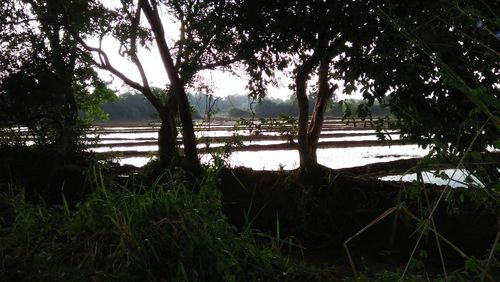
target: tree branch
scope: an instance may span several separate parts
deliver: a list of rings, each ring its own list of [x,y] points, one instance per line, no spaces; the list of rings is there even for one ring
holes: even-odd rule
[[[239,61],[239,58],[229,58],[231,59],[224,60],[217,62],[213,63],[209,63],[200,65],[198,69],[201,70],[213,70],[218,67],[223,67]]]
[[[141,9],[139,5],[137,5],[135,14],[132,17],[131,13],[129,16],[132,24],[131,29],[131,45],[130,50],[126,50],[132,61],[135,65],[141,77],[142,83],[144,88],[149,88],[149,82],[147,77],[143,66],[138,56],[137,51],[137,39],[141,13]],[[156,100],[156,99],[152,97],[148,97],[149,94],[143,92],[150,101],[153,99]],[[152,92],[150,90],[145,92]]]
[[[94,47],[90,46],[76,33],[69,30],[73,37],[84,49],[88,51],[97,53],[100,61],[99,63],[92,59],[97,67],[108,71],[119,78],[126,84],[142,93],[155,108],[160,112],[163,107],[160,101],[152,92],[150,88],[143,68],[141,64],[136,55],[135,56],[137,60],[134,62],[139,70],[140,73],[143,80],[144,85],[139,84],[141,83],[136,82],[115,68],[110,62],[106,52],[102,50],[102,41],[104,34],[101,34],[99,42],[99,47]]]
[[[181,24],[180,29],[180,37],[178,43],[178,48],[175,66],[178,72],[180,66],[182,57],[182,53],[184,52],[184,46],[186,38],[186,21],[184,13],[178,2],[174,2],[173,5],[179,15],[179,20]]]
[[[148,21],[155,36],[155,40],[158,46],[163,64],[168,77],[171,83],[176,84],[173,82],[179,82],[179,78],[176,72],[176,69],[171,56],[169,47],[166,42],[165,34],[164,29],[159,16],[158,11],[156,6],[151,6],[147,0],[139,0],[139,5],[143,11]]]

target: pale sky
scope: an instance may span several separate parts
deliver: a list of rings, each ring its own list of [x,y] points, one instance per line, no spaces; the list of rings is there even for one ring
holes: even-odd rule
[[[199,74],[210,84],[213,85],[214,96],[223,97],[234,94],[247,94],[248,90],[246,89],[247,81],[243,73],[237,76],[227,72],[215,71],[205,71]],[[145,69],[146,73],[151,85],[160,88],[164,87],[168,82],[166,73],[163,67],[157,48],[152,46],[151,51],[143,49],[139,49],[139,57]],[[108,55],[113,66],[135,81],[140,82],[140,77],[135,65],[120,56],[118,52],[119,46],[117,42],[110,38],[103,40],[103,49]],[[287,99],[292,95],[292,91],[288,87],[294,80],[284,75],[279,75],[278,87],[270,86],[268,89],[268,95],[274,98]],[[166,35],[170,47],[173,46],[174,39],[179,36],[179,24],[168,15],[164,15],[163,23],[165,27]],[[99,71],[101,78],[107,81],[113,81],[112,86],[120,92],[124,92],[127,88],[119,78],[114,78],[108,71]],[[343,99],[347,97],[362,99],[359,93],[351,96],[341,94],[343,87],[342,82],[337,82],[340,87],[335,93],[339,99]],[[111,7],[116,6],[120,6],[120,1],[112,0],[106,3]],[[94,47],[98,47],[98,39],[89,40],[89,44]],[[314,76],[309,83],[311,84],[315,83],[316,78]],[[148,25],[144,19],[141,19],[141,24]]]
[[[234,94],[248,94],[246,87],[247,83],[244,73],[237,75],[228,72],[216,71],[204,71],[199,73],[208,83],[213,85],[214,95],[223,97]],[[152,48],[152,51],[142,50],[139,51],[139,56],[144,67],[149,80],[152,86],[163,88],[168,82],[167,76],[156,48]],[[103,48],[107,53],[112,64],[119,70],[135,81],[140,82],[140,77],[135,65],[129,62],[118,54],[118,44],[109,40],[103,44]],[[292,91],[288,87],[294,80],[283,75],[279,75],[278,87],[270,86],[267,93],[271,97],[286,100],[292,95]],[[127,88],[119,78],[114,78],[108,71],[99,71],[102,78],[108,81],[113,81],[112,86],[123,93]],[[338,81],[340,89],[336,91],[338,99],[351,98],[362,99],[360,94],[346,95],[342,94],[342,82]],[[316,78],[314,77],[308,82],[311,84],[315,83]]]
[[[234,94],[245,94],[249,92],[246,88],[247,82],[244,73],[237,75],[228,72],[216,71],[204,71],[199,73],[206,81],[214,86],[214,95],[222,97]],[[148,78],[152,86],[158,87],[162,87],[168,83],[167,76],[162,64],[160,57],[156,48],[152,48],[151,52],[143,49],[139,51],[139,57],[144,67]],[[108,55],[112,65],[119,70],[135,81],[140,82],[140,76],[134,64],[126,60],[118,54],[119,45],[111,39],[105,39],[103,43],[103,49]],[[293,81],[281,75],[280,80],[279,87],[269,87],[268,94],[274,98],[286,99],[290,97],[292,93],[288,86]],[[109,81],[113,81],[112,86],[120,91],[126,89],[123,82],[106,71],[100,70],[99,73],[104,80]],[[96,41],[91,42],[92,46],[98,46]]]

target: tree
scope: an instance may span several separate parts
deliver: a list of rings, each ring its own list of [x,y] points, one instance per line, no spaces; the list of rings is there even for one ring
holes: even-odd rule
[[[147,100],[142,94],[135,92],[127,92],[122,94],[114,101],[102,105],[102,110],[108,115],[110,121],[150,121],[156,118],[157,113],[153,106]]]
[[[262,94],[267,83],[272,80],[274,70],[282,70],[291,65],[293,69],[294,83],[293,87],[298,103],[298,149],[300,157],[300,168],[302,172],[313,171],[318,167],[316,151],[327,105],[338,88],[336,84],[332,82],[332,78],[337,78],[343,70],[337,68],[336,61],[340,58],[349,57],[349,52],[357,52],[371,43],[377,25],[370,25],[374,19],[370,15],[375,11],[367,9],[367,4],[362,1],[297,1],[244,1],[241,11],[242,19],[238,29],[246,38],[241,48],[247,55],[247,61],[249,72],[252,78],[250,89],[258,94]],[[313,75],[317,77],[316,89],[317,97],[309,123],[309,105],[307,84]],[[359,43],[355,48],[348,49],[349,43],[355,41]],[[345,65],[344,70],[350,67]]]
[[[494,135],[498,136],[498,90],[499,80],[498,52],[494,49],[498,42],[495,31],[473,30],[475,24],[488,22],[488,26],[498,26],[498,19],[493,12],[498,4],[448,2],[444,1],[422,1],[402,4],[388,1],[244,1],[241,12],[243,21],[238,28],[247,37],[242,48],[249,55],[247,61],[253,81],[251,87],[256,93],[262,93],[265,85],[271,81],[275,70],[282,70],[289,66],[293,67],[294,87],[299,109],[299,150],[301,171],[317,168],[315,152],[323,118],[325,104],[337,88],[330,82],[332,78],[344,80],[344,92],[359,91],[364,94],[366,105],[361,105],[358,112],[364,117],[368,116],[367,106],[373,105],[376,99],[383,104],[389,104],[403,135],[423,145],[433,144],[438,149],[464,151],[471,144],[482,152],[495,140]],[[307,83],[315,75],[318,80],[316,85],[317,99],[309,125],[307,105]],[[477,134],[483,125],[484,134]]]
[[[80,53],[70,35],[63,30],[61,17],[62,11],[58,6],[57,1],[25,1],[4,1],[0,6],[0,63],[1,67],[0,76],[0,118],[3,126],[27,126],[28,134],[32,134],[39,145],[55,145],[57,151],[63,152],[73,152],[76,148],[81,132],[82,120],[78,117],[79,111],[87,107],[91,108],[103,98],[113,94],[106,89],[105,84],[97,78],[95,73],[86,61],[81,58]]]
[[[273,101],[269,99],[262,99],[257,105],[255,110],[255,114],[259,117],[276,117],[280,115],[292,116],[296,116],[296,106],[292,104],[278,101]]]
[[[186,163],[196,175],[201,169],[198,157],[190,105],[185,90],[196,81],[196,73],[202,70],[208,70],[229,65],[236,60],[228,46],[234,41],[235,33],[224,25],[233,16],[231,3],[226,1],[200,1],[190,0],[166,1],[146,0],[132,1],[121,1],[120,7],[110,8],[104,6],[104,2],[96,1],[83,1],[89,18],[87,22],[88,30],[87,34],[102,39],[109,34],[120,43],[120,55],[134,63],[141,77],[141,82],[135,81],[113,66],[108,56],[100,46],[94,47],[87,43],[84,35],[73,30],[70,19],[77,15],[70,14],[74,9],[67,9],[67,27],[85,50],[95,53],[98,58],[93,62],[97,67],[107,70],[123,80],[126,84],[142,93],[154,107],[158,113],[162,123],[159,133],[159,144],[160,160],[164,163],[176,163],[177,156],[176,151],[176,115],[178,111],[182,127],[182,136]],[[157,48],[169,83],[166,90],[167,94],[163,97],[154,94],[138,53],[140,47],[145,48]],[[161,17],[173,17],[180,26],[178,37],[173,45],[169,45],[167,38],[167,31]]]
[[[228,112],[228,116],[234,118],[245,118],[250,117],[253,115],[249,112],[238,108],[231,108]]]
[[[435,151],[461,157],[465,154],[485,157],[473,157],[475,163],[489,163],[494,165],[469,166],[470,171],[486,170],[488,176],[482,178],[484,185],[492,184],[497,185],[499,174],[497,167],[498,159],[490,154],[488,146],[494,146],[500,132],[500,91],[498,87],[500,83],[500,54],[498,50],[500,40],[500,21],[494,12],[500,9],[500,2],[468,1],[421,1],[410,4],[402,5],[387,5],[371,3],[378,17],[384,21],[386,28],[377,38],[368,57],[354,56],[350,60],[364,66],[365,77],[369,80],[364,90],[364,97],[372,102],[376,99],[387,102],[396,118],[395,126],[401,129],[401,134],[406,138],[426,146],[432,146]]]

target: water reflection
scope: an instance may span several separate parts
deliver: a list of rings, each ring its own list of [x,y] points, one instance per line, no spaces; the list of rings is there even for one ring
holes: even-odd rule
[[[118,152],[129,151],[148,152],[157,151],[159,146],[155,145],[150,145],[148,146],[136,146],[132,147],[128,146],[106,146],[90,149],[93,151],[98,153],[103,152]]]
[[[420,148],[416,145],[399,145],[395,146],[381,146],[361,147],[339,148],[322,148],[317,150],[318,162],[321,164],[334,169],[359,166],[373,163],[390,161],[417,157],[421,157],[427,154],[428,150]],[[299,167],[299,155],[297,150],[274,150],[265,152],[239,151],[232,154],[229,159],[229,163],[234,166],[242,166],[257,170],[274,170],[281,169],[290,170]],[[206,162],[207,156],[201,159]]]
[[[132,165],[137,167],[141,167],[147,164],[147,163],[156,158],[146,157],[130,157],[126,158],[121,158],[117,159],[118,163],[121,165]]]
[[[335,169],[353,167],[379,162],[384,162],[408,158],[421,157],[427,154],[428,150],[422,149],[415,145],[401,145],[385,146],[381,144],[380,146],[337,148],[319,148],[317,154],[319,163]],[[90,149],[95,152],[125,152],[129,151],[144,152],[144,156],[138,156],[123,158],[118,161],[122,164],[129,164],[141,167],[151,159],[146,156],[146,152],[155,152],[159,149],[156,144],[148,144],[139,142],[151,142],[157,140],[157,132],[151,131],[154,127],[103,127],[97,128],[99,131],[88,134],[89,139],[99,137],[99,146]],[[243,166],[257,170],[274,170],[281,169],[290,170],[299,167],[299,156],[297,150],[268,150],[263,153],[263,151],[237,151],[232,153],[228,160],[230,166]],[[372,141],[377,139],[374,129],[360,129],[338,125],[331,125],[326,127],[322,134],[341,134],[341,136],[331,136],[320,138],[320,142],[351,141]],[[208,137],[230,137],[235,131],[227,131],[232,127],[227,125],[211,126],[211,131],[201,130],[196,132],[197,138]],[[259,140],[258,136],[253,140],[244,140],[242,145],[272,145],[285,143],[285,141],[277,139],[269,140]],[[208,153],[200,156],[203,163],[211,163],[211,157]],[[388,137],[398,141],[400,136],[393,131],[387,131]],[[278,132],[262,131],[261,136],[278,136]],[[242,130],[235,132],[243,136],[249,136],[248,130]],[[224,143],[210,143],[211,148],[223,146]],[[207,146],[200,141],[197,148],[204,148]],[[342,136],[345,134],[352,134],[352,136]]]
[[[467,178],[471,179],[473,184],[480,187],[484,187],[484,185],[476,178],[465,170],[451,169],[442,170],[439,174],[432,172],[422,172],[422,179],[424,183],[431,183],[439,185],[448,185],[455,188],[458,187],[467,187],[468,183]],[[417,180],[417,173],[410,173],[412,174],[400,175],[395,175],[380,177],[379,180],[392,181],[396,181],[411,182]]]
[[[330,148],[318,149],[318,163],[334,169],[359,166],[374,163],[391,161],[410,158],[421,157],[427,154],[428,150],[420,148],[415,145],[399,145],[395,146],[380,146],[362,147],[340,148]],[[238,151],[231,154],[228,160],[229,164],[233,166],[242,166],[257,170],[276,170],[281,169],[290,170],[299,167],[299,156],[297,150],[274,150],[263,153],[260,151]],[[143,166],[150,159],[145,157],[131,157],[121,159],[120,164],[131,164],[137,166]],[[201,154],[201,161],[204,163],[209,163],[213,160],[210,154]],[[155,147],[153,146],[144,146],[147,147]]]

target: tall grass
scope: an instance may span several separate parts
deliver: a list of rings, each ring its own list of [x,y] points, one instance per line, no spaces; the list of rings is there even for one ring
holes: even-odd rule
[[[101,173],[96,169],[93,181],[96,189],[89,197],[72,208],[66,204],[58,206],[49,206],[43,203],[35,205],[26,200],[23,192],[12,192],[4,197],[16,216],[12,223],[0,221],[0,276],[3,281],[135,281],[221,281],[324,280],[314,271],[305,272],[303,267],[276,252],[275,246],[258,245],[249,232],[240,235],[228,222],[222,211],[221,196],[217,186],[218,178],[216,170],[210,170],[193,184],[183,177],[183,173],[166,171],[160,180],[147,187],[136,183],[112,187],[104,181]]]

